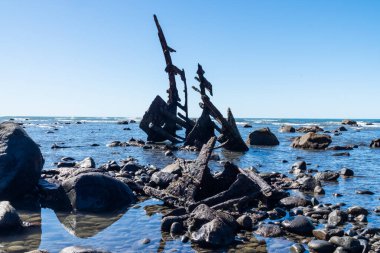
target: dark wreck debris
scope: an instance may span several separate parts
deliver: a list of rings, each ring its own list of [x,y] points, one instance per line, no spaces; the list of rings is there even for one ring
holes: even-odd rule
[[[159,95],[154,99],[151,105],[144,115],[140,123],[140,128],[148,134],[148,141],[160,142],[168,140],[174,143],[180,142],[184,139],[176,135],[177,125],[183,127],[189,132],[193,125],[188,117],[187,92],[187,86],[185,72],[183,69],[181,70],[173,64],[171,57],[171,53],[176,52],[175,50],[168,46],[164,34],[155,14],[154,16],[155,23],[158,31],[158,35],[165,59],[166,65],[165,71],[168,73],[169,83],[169,89],[167,90],[168,96],[168,100],[166,103]],[[184,91],[185,101],[183,105],[181,103],[176,84],[176,75],[179,75],[184,85]],[[179,108],[186,114],[184,115],[180,114],[182,119],[177,116],[177,109]]]
[[[204,71],[198,63],[197,77],[194,78],[199,82],[199,88],[192,87],[201,94],[202,103],[200,105],[203,111],[200,118],[195,122],[188,117],[187,86],[185,72],[174,65],[171,58],[171,53],[176,51],[168,46],[161,27],[155,14],[154,18],[158,31],[158,35],[165,59],[166,66],[165,70],[168,74],[169,83],[168,96],[168,100],[166,103],[159,95],[155,98],[141,120],[140,127],[148,135],[147,140],[153,142],[158,142],[169,141],[175,144],[177,143],[184,142],[185,146],[189,146],[194,147],[199,150],[211,137],[215,136],[215,130],[221,134],[218,139],[224,148],[234,151],[247,151],[248,149],[241,137],[230,109],[228,109],[228,116],[226,120],[218,109],[212,103],[206,93],[206,89],[212,97],[213,93],[212,85],[204,76]],[[185,100],[182,106],[181,101],[178,93],[176,79],[177,74],[180,78],[184,85],[184,96]],[[185,137],[180,136],[175,132],[180,128],[185,128]],[[221,126],[220,128],[211,118],[212,116]],[[183,113],[177,111],[182,109]]]

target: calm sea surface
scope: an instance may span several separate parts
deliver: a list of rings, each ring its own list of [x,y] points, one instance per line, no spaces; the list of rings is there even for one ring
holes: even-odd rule
[[[223,160],[229,160],[243,168],[254,166],[261,172],[275,171],[287,174],[292,164],[299,157],[311,164],[307,167],[321,170],[338,170],[344,167],[353,169],[356,177],[349,179],[339,178],[338,183],[325,184],[326,195],[318,198],[319,202],[328,203],[346,202],[347,206],[359,205],[371,210],[380,205],[380,149],[369,149],[370,140],[380,138],[380,120],[357,120],[360,127],[347,127],[348,131],[333,137],[332,145],[359,145],[358,149],[350,151],[351,156],[333,156],[337,151],[308,151],[294,149],[290,147],[292,137],[300,135],[299,133],[278,133],[279,127],[284,124],[290,124],[297,128],[301,126],[316,125],[331,131],[338,128],[342,119],[255,119],[246,118],[237,120],[243,139],[247,138],[249,132],[262,127],[269,127],[279,139],[281,145],[274,147],[251,147],[249,151],[243,154],[220,150],[216,151]],[[51,252],[58,252],[65,247],[75,245],[88,246],[105,249],[114,252],[190,252],[195,250],[191,243],[182,243],[179,238],[173,238],[160,232],[160,224],[162,213],[165,209],[160,200],[149,199],[123,212],[105,216],[87,215],[71,215],[55,213],[52,209],[22,210],[18,209],[24,220],[38,222],[42,225],[25,234],[0,236],[0,248],[12,252],[22,252],[35,249],[45,249]],[[119,161],[130,156],[136,158],[141,165],[153,164],[160,169],[172,162],[173,158],[164,156],[163,151],[145,150],[135,147],[121,147],[111,148],[106,145],[112,141],[127,141],[131,138],[146,140],[145,133],[139,129],[138,124],[120,125],[115,123],[122,118],[90,118],[36,117],[24,118],[14,117],[15,121],[23,123],[28,134],[39,144],[45,160],[44,169],[55,168],[54,163],[67,155],[79,161],[88,156],[93,157],[97,165],[113,160]],[[276,239],[258,238],[266,240],[266,248],[268,252],[289,252],[288,247],[293,243],[280,238]],[[380,226],[380,217],[372,213],[368,216],[369,226]],[[192,152],[178,151],[175,156],[192,160],[197,154]],[[372,190],[375,195],[356,195],[355,190]],[[211,162],[210,167],[218,171],[221,167],[218,162]],[[50,149],[54,143],[71,148],[59,149]],[[145,244],[140,243],[143,238],[149,238],[151,243]],[[254,128],[243,128],[243,123],[250,123]],[[333,192],[344,194],[339,198],[332,197]],[[0,117],[0,122],[6,120],[12,117]],[[366,125],[369,121],[374,125]],[[283,159],[290,163],[282,163]],[[97,143],[100,146],[90,146]],[[290,194],[300,194],[294,191]],[[128,126],[130,131],[124,130]]]

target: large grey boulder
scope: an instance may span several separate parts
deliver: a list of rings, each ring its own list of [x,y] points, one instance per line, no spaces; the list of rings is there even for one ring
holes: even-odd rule
[[[250,133],[246,142],[249,145],[255,145],[270,146],[274,146],[279,145],[279,142],[276,136],[271,132],[269,128],[263,128],[261,129],[253,131],[255,132]]]
[[[33,191],[36,187],[44,164],[44,160],[38,146],[18,124],[10,122],[4,122],[0,124],[0,199],[12,199],[19,198]]]
[[[71,177],[62,182],[62,186],[69,198],[71,205],[74,210],[80,211],[97,212],[112,211],[123,207],[135,202],[135,196],[127,185],[118,180],[100,173],[94,172],[90,172]]]
[[[310,132],[302,136],[295,138],[291,145],[291,146],[295,148],[308,149],[324,149],[328,147],[332,141],[331,136],[323,134],[317,134],[313,132]]]

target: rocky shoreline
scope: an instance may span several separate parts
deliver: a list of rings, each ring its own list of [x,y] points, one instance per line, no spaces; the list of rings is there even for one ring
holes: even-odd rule
[[[224,162],[224,171],[215,174],[209,170],[208,161],[213,158],[216,139],[212,138],[203,147],[196,160],[185,160],[178,158],[161,171],[153,166],[142,166],[132,158],[126,159],[120,163],[114,161],[98,166],[91,157],[77,163],[68,157],[62,158],[55,169],[43,170],[43,157],[38,147],[17,123],[5,122],[0,125],[1,152],[0,165],[2,180],[0,211],[0,231],[18,231],[30,229],[35,225],[22,221],[11,203],[25,199],[36,201],[43,207],[47,207],[57,211],[76,214],[83,212],[102,213],[113,212],[131,206],[148,197],[160,198],[171,211],[165,214],[162,219],[162,231],[176,237],[180,237],[183,242],[189,241],[205,249],[223,249],[232,245],[251,246],[249,233],[265,237],[286,237],[295,242],[291,248],[292,252],[305,252],[305,244],[311,252],[380,252],[380,229],[371,226],[367,219],[367,214],[379,212],[358,206],[347,206],[343,203],[318,203],[318,196],[325,193],[323,187],[326,182],[336,181],[340,177],[354,177],[354,171],[344,168],[339,171],[318,171],[309,169],[305,161],[298,161],[291,168],[292,178],[278,172],[268,173],[261,173],[254,168],[242,169],[228,161]],[[331,135],[318,127],[295,129],[285,125],[279,132],[302,132],[304,136],[293,138],[293,148],[315,149],[352,150],[356,146],[339,146],[330,147]],[[180,147],[172,145],[160,145],[133,139],[128,142],[113,142],[108,146],[134,146],[145,149],[159,149],[169,156],[178,149],[194,151],[194,147]],[[276,145],[277,139],[269,129],[262,129],[249,136],[247,143],[256,141],[262,145]],[[60,252],[106,252],[97,250],[90,251],[73,247],[68,247]],[[295,190],[304,193],[306,197],[289,195],[289,190]],[[379,140],[375,140],[370,145],[375,148]],[[371,194],[371,191],[362,191],[357,194]],[[332,134],[338,134],[345,130],[341,128]]]

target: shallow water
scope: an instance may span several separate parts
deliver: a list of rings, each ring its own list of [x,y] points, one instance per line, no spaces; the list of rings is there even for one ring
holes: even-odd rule
[[[279,139],[281,145],[274,147],[252,147],[245,154],[220,150],[216,151],[223,160],[231,160],[242,168],[253,166],[264,172],[277,171],[287,174],[292,164],[299,156],[309,164],[307,168],[315,168],[319,170],[338,170],[344,167],[353,169],[356,177],[348,179],[339,178],[338,183],[325,184],[326,195],[317,197],[320,202],[327,203],[346,202],[347,206],[360,205],[370,210],[380,205],[378,183],[380,179],[380,149],[370,149],[369,145],[372,139],[380,138],[380,120],[358,120],[360,127],[348,127],[348,131],[339,136],[332,136],[334,145],[347,145],[356,144],[360,148],[349,151],[352,156],[332,156],[336,151],[307,151],[290,148],[291,138],[301,134],[295,133],[279,133],[278,128],[283,124],[290,124],[296,127],[316,124],[327,130],[336,130],[340,125],[341,119],[238,119],[238,124],[244,140],[250,132],[261,127],[269,127]],[[158,200],[148,199],[123,212],[104,216],[88,215],[57,214],[51,209],[40,209],[29,211],[18,208],[23,220],[36,223],[33,228],[20,235],[0,236],[0,249],[5,249],[9,252],[22,252],[38,248],[56,252],[67,246],[79,245],[105,249],[114,252],[186,252],[200,250],[190,243],[182,243],[179,238],[171,238],[170,235],[161,234],[160,225],[162,214],[166,210]],[[92,156],[98,165],[111,160],[119,161],[130,156],[136,157],[141,165],[153,164],[160,169],[172,162],[174,158],[164,156],[163,151],[145,150],[135,147],[120,147],[112,148],[105,146],[113,140],[128,141],[131,137],[145,139],[145,134],[138,128],[138,124],[120,125],[116,123],[120,118],[57,118],[41,117],[19,118],[15,117],[15,121],[23,123],[26,131],[40,146],[45,159],[44,169],[54,168],[54,162],[58,162],[63,156],[70,156],[79,161],[88,156]],[[273,252],[287,252],[292,243],[282,238],[271,239],[252,237],[253,245],[264,251]],[[177,151],[174,156],[193,160],[197,154],[193,152]],[[372,213],[368,217],[371,226],[380,226],[380,217]],[[357,195],[354,191],[366,189],[373,191],[376,195]],[[50,149],[54,143],[63,146],[71,146],[64,149]],[[221,168],[218,162],[211,162],[212,169],[217,170]],[[243,128],[243,123],[250,123],[254,128]],[[340,193],[344,195],[339,198],[333,197],[331,193]],[[142,244],[143,238],[150,238],[150,243]],[[0,117],[0,121],[6,120],[11,117]],[[122,129],[127,127],[131,128],[130,132]],[[375,124],[368,126],[365,122],[371,122]],[[100,144],[93,148],[92,144]],[[282,163],[283,159],[290,163]]]

